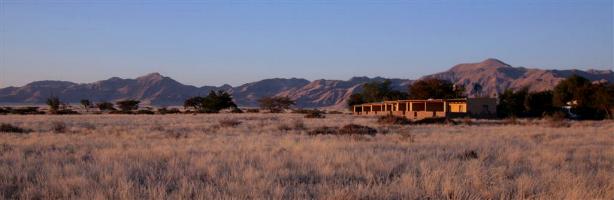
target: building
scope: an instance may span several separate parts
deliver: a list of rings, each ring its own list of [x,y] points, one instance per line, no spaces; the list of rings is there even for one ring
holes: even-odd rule
[[[464,98],[462,99],[438,99],[416,100],[400,100],[371,103],[362,104],[353,106],[353,113],[356,115],[388,115],[401,116],[413,120],[435,117],[463,117],[467,116],[479,118],[488,118],[496,116],[496,104],[497,102],[495,98]]]

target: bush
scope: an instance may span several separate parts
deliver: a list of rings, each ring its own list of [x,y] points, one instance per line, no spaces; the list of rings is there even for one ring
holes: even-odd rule
[[[53,114],[64,115],[77,114],[81,114],[76,111],[69,109],[61,109],[54,112],[56,113]]]
[[[100,111],[111,111],[116,110],[113,105],[112,103],[108,102],[99,102],[101,103],[97,103],[96,106]]]
[[[138,114],[145,114],[152,115],[156,113],[150,110],[139,110],[135,113]]]
[[[323,126],[321,127],[317,127],[307,133],[310,135],[323,135],[334,134],[338,134],[339,132],[339,128],[335,127],[331,127]]]
[[[373,128],[366,126],[359,125],[355,124],[350,124],[346,125],[340,129],[339,130],[339,134],[349,134],[366,135],[370,135],[372,136],[376,134],[377,132],[377,130]]]
[[[241,124],[242,122],[237,120],[231,119],[223,119],[225,120],[220,120],[219,123],[221,127],[235,127]]]
[[[33,114],[45,114],[45,112],[37,110],[40,108],[36,107],[22,107],[20,108],[6,108],[9,113],[14,114],[26,115]]]
[[[125,112],[129,112],[133,110],[137,110],[139,107],[140,101],[136,100],[122,100],[124,101],[120,101],[116,102],[116,104],[120,109],[120,110]]]
[[[56,133],[62,133],[66,132],[67,127],[65,123],[63,122],[55,121],[57,122],[52,122],[51,126],[51,130]]]
[[[108,113],[111,114],[135,114],[135,113],[131,111],[117,110],[112,110]]]
[[[359,125],[353,124],[349,124],[347,125],[346,125],[341,128],[333,127],[329,127],[325,126],[316,128],[308,132],[309,135],[369,135],[374,136],[377,132],[377,130],[373,128],[366,126]]]
[[[8,109],[0,107],[0,114],[2,114],[2,115],[10,113],[10,111]]]
[[[249,113],[258,113],[261,111],[258,109],[247,109],[246,112]]]
[[[559,111],[554,113],[550,116],[545,117],[547,124],[552,127],[568,127],[571,125],[566,121],[567,115],[565,112]]]
[[[231,109],[230,113],[243,113],[243,110],[240,109],[235,107],[236,108]]]
[[[381,124],[394,125],[406,125],[411,123],[409,120],[404,117],[395,116],[391,115],[385,115],[387,116],[382,116],[378,118],[377,122]]]
[[[442,117],[437,117],[435,118],[426,118],[419,120],[413,122],[413,124],[439,124],[454,123],[453,121],[446,119],[448,118]]]
[[[324,112],[317,110],[312,110],[310,111],[303,117],[308,118],[325,118]]]
[[[278,126],[278,130],[283,131],[289,131],[293,129],[289,126],[290,125],[285,124],[282,124]]]
[[[343,114],[343,112],[339,111],[328,111],[327,114]]]
[[[476,151],[472,150],[467,150],[457,155],[456,157],[461,160],[468,160],[477,159],[478,157],[478,155]]]
[[[278,130],[282,131],[299,130],[305,130],[306,128],[304,123],[300,120],[295,120],[291,125],[289,124],[282,124],[278,126]]]
[[[162,107],[164,108],[160,108],[156,111],[160,114],[177,114],[182,112],[179,109],[175,108],[167,109],[169,108]]]
[[[15,133],[26,133],[31,132],[31,130],[22,128],[11,124],[3,123],[1,124],[0,125],[0,132]]]

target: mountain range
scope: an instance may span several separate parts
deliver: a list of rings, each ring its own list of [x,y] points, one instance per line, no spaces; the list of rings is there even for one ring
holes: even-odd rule
[[[212,90],[223,90],[231,93],[236,103],[240,106],[252,107],[257,106],[257,100],[262,97],[269,96],[287,96],[295,100],[298,107],[315,108],[344,108],[346,99],[351,95],[361,90],[364,83],[375,81],[382,81],[387,79],[380,77],[354,77],[348,80],[327,80],[323,79],[311,81],[298,78],[279,78],[269,79],[248,83],[235,87],[229,85],[197,87],[183,84],[158,73],[153,73],[133,79],[124,79],[116,77],[91,83],[80,84],[66,81],[36,81],[21,87],[9,87],[0,89],[0,104],[43,104],[48,97],[55,96],[66,102],[75,103],[83,99],[89,99],[96,102],[101,101],[115,101],[125,99],[136,99],[148,104],[161,106],[182,105],[184,100],[192,96],[205,95]],[[520,67],[513,67],[499,60],[490,58],[478,63],[471,63],[459,64],[444,72],[424,76],[420,79],[435,78],[444,79],[465,87],[468,95],[482,95],[493,96],[507,89],[519,89],[527,86],[532,91],[541,91],[551,89],[560,81],[574,74],[580,75],[593,81],[607,81],[614,84],[614,72],[610,70],[549,70]],[[406,79],[391,79],[393,89],[405,91],[414,80]],[[476,84],[480,85],[481,90],[477,90]]]

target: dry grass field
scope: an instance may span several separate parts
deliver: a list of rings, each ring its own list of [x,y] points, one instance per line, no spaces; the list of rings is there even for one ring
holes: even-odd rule
[[[614,195],[614,121],[571,122],[567,124],[552,124],[542,121],[505,125],[489,123],[468,125],[378,125],[376,119],[343,115],[329,115],[323,119],[306,119],[296,114],[203,114],[199,115],[124,115],[24,116],[8,115],[0,116],[0,123],[6,123],[33,130],[29,133],[0,133],[0,198],[9,199],[336,199],[612,199]],[[321,126],[339,127],[351,123],[370,126],[379,130],[376,136],[342,135],[307,135],[308,131]]]

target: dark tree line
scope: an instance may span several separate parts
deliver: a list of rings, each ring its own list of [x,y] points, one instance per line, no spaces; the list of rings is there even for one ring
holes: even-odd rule
[[[541,117],[557,113],[561,113],[568,117],[580,119],[596,119],[613,118],[612,113],[612,108],[614,108],[614,84],[598,83],[593,83],[589,80],[580,76],[574,75],[557,84],[553,90],[538,92],[529,92],[527,88],[522,89],[517,91],[507,90],[499,96],[498,113],[500,117]]]

